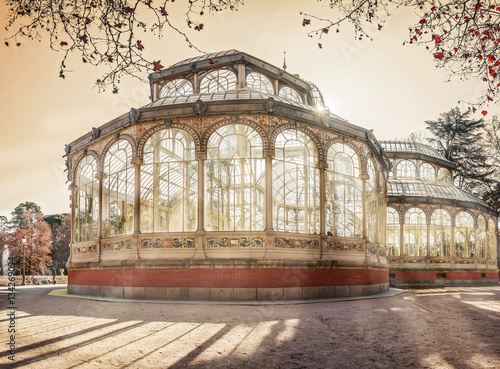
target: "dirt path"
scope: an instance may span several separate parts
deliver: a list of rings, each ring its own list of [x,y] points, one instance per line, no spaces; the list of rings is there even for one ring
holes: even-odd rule
[[[16,326],[16,365],[9,365],[8,354],[3,348],[0,354],[0,367],[47,368],[212,368],[412,368],[500,368],[500,286],[490,287],[452,288],[416,291],[389,298],[299,305],[252,306],[202,305],[181,305],[146,303],[117,303],[48,296],[49,289],[18,290]],[[0,330],[1,343],[8,342],[7,291],[0,291],[0,306],[2,310]]]

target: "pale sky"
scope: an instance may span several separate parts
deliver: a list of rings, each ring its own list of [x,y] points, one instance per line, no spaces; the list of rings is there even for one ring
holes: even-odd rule
[[[424,130],[424,120],[433,120],[456,105],[459,100],[474,101],[480,81],[453,81],[447,84],[447,73],[434,67],[433,59],[424,48],[411,45],[401,46],[407,37],[407,26],[416,20],[410,11],[396,13],[381,31],[373,31],[373,42],[355,42],[352,29],[346,25],[339,33],[331,32],[322,39],[323,49],[318,49],[316,40],[308,37],[304,28],[299,10],[327,17],[335,15],[329,8],[315,2],[300,0],[247,0],[238,12],[203,16],[204,31],[187,30],[189,37],[202,51],[211,52],[233,49],[243,51],[280,67],[283,63],[283,52],[286,51],[287,71],[315,83],[322,92],[331,111],[355,124],[373,130],[379,140],[405,136],[414,131]],[[58,77],[61,54],[49,50],[45,42],[21,40],[22,47],[0,47],[0,80],[2,84],[0,135],[1,176],[0,181],[0,215],[8,216],[19,203],[33,201],[40,205],[44,214],[69,212],[70,201],[64,163],[64,145],[132,108],[138,108],[148,103],[149,92],[147,84],[132,78],[122,80],[120,94],[114,95],[109,91],[99,93],[93,84],[103,71],[81,63],[79,57],[75,57],[68,65],[74,72],[67,73],[65,81]],[[176,62],[200,54],[188,47],[182,39],[172,31],[166,31],[162,40],[145,33],[142,39],[146,54],[166,67]],[[184,27],[181,7],[186,3],[178,0],[168,12],[178,17],[177,25]],[[5,38],[5,6],[3,1],[0,6],[1,18],[0,37]],[[489,115],[500,112],[500,108],[489,106]]]

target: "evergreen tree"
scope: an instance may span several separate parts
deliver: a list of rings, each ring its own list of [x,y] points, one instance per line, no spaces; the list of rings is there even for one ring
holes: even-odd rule
[[[484,192],[488,191],[492,181],[490,177],[494,171],[487,159],[487,155],[482,140],[482,134],[485,124],[483,119],[475,120],[469,118],[471,111],[461,112],[458,107],[452,109],[446,113],[442,113],[438,119],[434,121],[426,121],[427,128],[431,133],[433,137],[428,139],[440,153],[448,160],[458,165],[454,177],[455,184],[481,197]]]
[[[19,204],[14,210],[11,214],[12,218],[10,222],[10,226],[11,228],[15,228],[19,226],[22,220],[23,214],[28,211],[30,211],[34,213],[41,213],[41,209],[40,206],[33,202],[26,201],[26,202]]]

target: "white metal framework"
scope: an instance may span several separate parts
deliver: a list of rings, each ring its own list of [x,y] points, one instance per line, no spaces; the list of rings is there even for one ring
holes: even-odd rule
[[[141,168],[141,232],[173,232],[192,231],[196,230],[198,185],[198,164],[195,158],[195,145],[193,139],[187,132],[177,129],[164,129],[155,133],[147,140],[144,150],[143,164]]]
[[[107,152],[104,160],[103,177],[103,204],[102,213],[103,221],[102,225],[103,229],[103,237],[110,237],[134,233],[134,204],[135,182],[135,171],[131,163],[132,157],[132,146],[127,140],[121,139],[112,145]]]
[[[231,124],[220,127],[212,134],[207,145],[207,159],[205,163],[205,229],[209,231],[248,231],[264,229],[265,190],[265,161],[263,157],[263,145],[261,137],[253,128],[242,124]]]
[[[357,238],[362,237],[363,199],[363,181],[361,178],[361,166],[359,157],[352,148],[347,145],[340,143],[336,143],[330,147],[327,154],[328,168],[325,172],[326,212],[326,231],[335,236]]]
[[[87,155],[81,159],[76,169],[74,198],[75,204],[74,231],[74,242],[83,242],[93,240],[98,238],[99,206],[99,182],[97,176],[97,163],[93,155]]]
[[[318,156],[315,145],[310,137],[298,130],[285,130],[277,136],[275,147],[275,158],[273,162],[273,171],[272,175],[273,181],[273,220],[274,230],[314,234],[319,234],[319,208],[320,204],[319,187],[319,172],[317,168]]]

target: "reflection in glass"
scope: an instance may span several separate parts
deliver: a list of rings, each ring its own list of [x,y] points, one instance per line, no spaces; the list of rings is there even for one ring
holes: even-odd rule
[[[426,217],[424,212],[418,208],[411,208],[405,213],[404,234],[404,254],[408,256],[427,256],[427,234]]]
[[[200,93],[212,93],[223,92],[233,90],[236,88],[236,75],[232,71],[225,69],[220,69],[211,72],[204,76],[201,82],[200,89]]]
[[[362,237],[362,181],[360,178],[360,161],[358,156],[353,149],[346,145],[340,143],[336,143],[330,147],[327,154],[328,168],[325,172],[325,176],[326,202],[325,206],[326,212],[326,231],[335,236],[344,237],[351,237],[358,238]]]
[[[263,146],[261,137],[253,128],[240,124],[230,124],[219,128],[210,136],[207,146],[207,159],[205,163],[205,229],[209,231],[247,231],[264,229],[265,189],[265,159],[263,159]]]
[[[155,232],[174,232],[195,231],[197,224],[197,170],[198,166],[195,160],[195,143],[187,132],[177,129],[165,129],[154,133],[147,141],[144,148],[143,163],[141,167],[141,229],[142,233]]]
[[[99,204],[99,183],[96,177],[97,173],[97,163],[95,159],[92,155],[86,155],[79,163],[75,175],[75,183],[76,187],[74,192],[75,204],[74,237],[74,242],[82,242],[94,240],[98,238]]]
[[[103,221],[103,236],[104,238],[134,233],[134,201],[135,179],[135,171],[131,163],[132,155],[132,146],[128,141],[123,139],[118,141],[111,146],[106,154],[104,162],[103,191],[103,207],[102,211]]]
[[[450,256],[451,230],[451,219],[450,215],[446,210],[442,209],[438,209],[433,212],[431,217],[430,232],[431,236],[430,245],[430,256]]]
[[[275,158],[273,162],[273,171],[272,175],[273,185],[273,230],[311,234],[319,234],[319,171],[317,167],[318,156],[316,146],[309,136],[297,130],[285,130],[277,136],[275,147]]]

